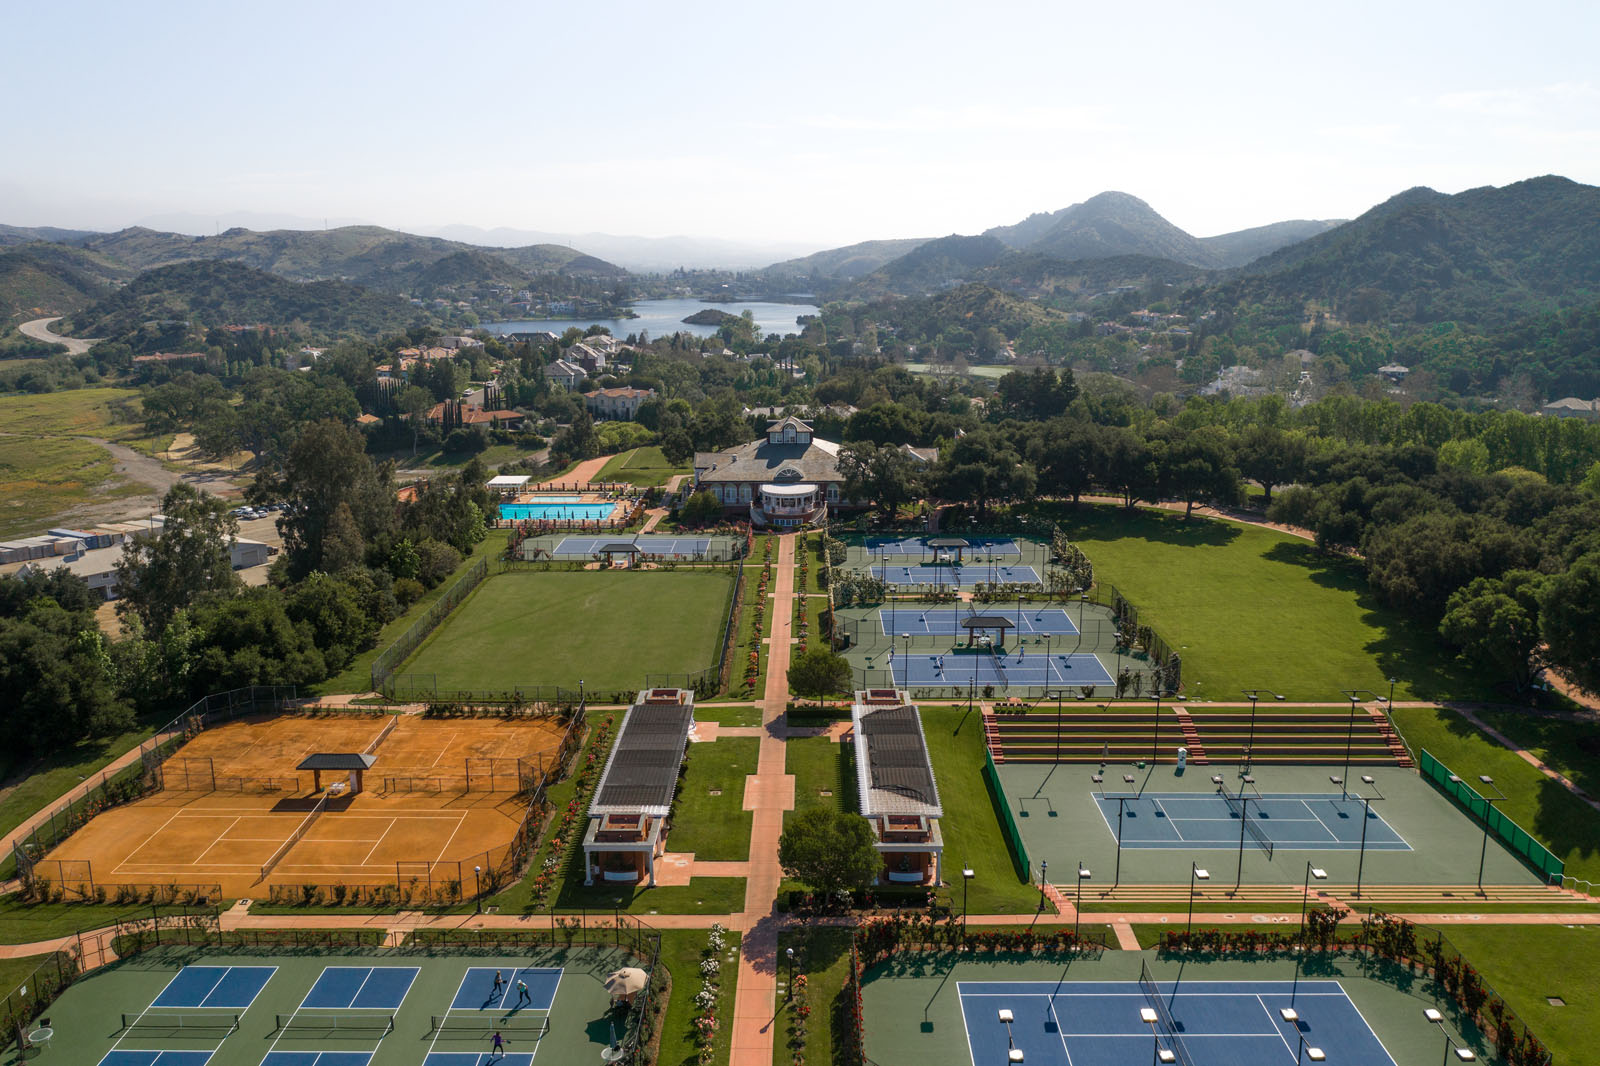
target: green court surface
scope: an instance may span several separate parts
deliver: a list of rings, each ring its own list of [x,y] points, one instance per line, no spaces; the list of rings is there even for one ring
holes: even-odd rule
[[[1308,861],[1327,871],[1329,884],[1354,885],[1359,865],[1363,883],[1401,885],[1471,885],[1476,883],[1483,829],[1415,773],[1401,768],[1353,767],[1351,787],[1356,792],[1367,791],[1359,776],[1369,774],[1381,799],[1374,799],[1364,860],[1359,843],[1360,805],[1341,800],[1341,788],[1328,779],[1343,772],[1342,764],[1316,766],[1258,765],[1252,768],[1256,793],[1269,799],[1267,820],[1259,820],[1256,799],[1245,809],[1275,847],[1270,859],[1251,834],[1244,837],[1242,879],[1245,884],[1302,884]],[[1049,861],[1051,881],[1069,884],[1077,861],[1092,871],[1084,890],[1086,903],[1094,886],[1110,887],[1117,876],[1117,796],[1216,796],[1212,775],[1221,775],[1230,794],[1238,795],[1241,785],[1237,764],[1193,765],[1181,772],[1169,763],[1140,768],[1119,762],[1106,765],[1101,785],[1091,781],[1099,764],[1011,764],[997,767],[1008,803],[1033,864]],[[1124,803],[1120,877],[1122,883],[1177,883],[1189,879],[1191,861],[1210,871],[1212,891],[1232,886],[1239,872],[1241,822],[1235,817],[1210,839],[1187,842],[1181,838],[1203,828],[1172,814],[1172,828],[1152,826],[1152,816],[1168,822],[1167,812],[1151,812],[1151,801]],[[1312,842],[1312,834],[1292,831],[1275,796],[1315,796],[1310,806],[1327,821],[1336,840],[1323,847]],[[1540,880],[1490,834],[1483,877],[1486,884],[1527,885]],[[1225,807],[1209,814],[1231,818]],[[1393,845],[1395,833],[1410,849]]]
[[[68,989],[44,1014],[54,1035],[30,1062],[117,1066],[149,1064],[151,1052],[170,1051],[159,1062],[186,1066],[307,1066],[319,1055],[324,1066],[459,1066],[491,1051],[491,1033],[498,1027],[506,1042],[507,1064],[598,1062],[615,1025],[620,1039],[626,1014],[609,1012],[610,998],[602,985],[608,973],[638,963],[626,949],[543,947],[516,956],[494,953],[451,955],[404,950],[322,954],[267,955],[198,948],[153,949],[94,972]],[[520,1007],[514,975],[525,978],[531,993]],[[491,989],[495,969],[508,976],[507,993]],[[19,1061],[13,1048],[0,1059],[6,1065]]]
[[[687,675],[715,665],[733,576],[724,568],[665,571],[515,571],[489,577],[438,629],[399,673],[418,685],[420,677],[432,676],[438,693],[504,691],[554,685],[576,689],[581,679],[590,693],[636,692],[646,685],[646,674]]]
[[[1294,959],[1201,960],[1165,958],[1151,952],[1106,951],[1103,955],[1074,960],[958,961],[954,954],[903,952],[866,971],[862,992],[867,1058],[880,1063],[917,1063],[923,1066],[986,1066],[986,1062],[1004,1062],[1005,1040],[1001,1035],[998,1058],[976,1058],[972,1049],[987,1050],[968,1030],[968,1020],[988,1019],[989,1008],[1013,1007],[1017,1034],[1039,1045],[1041,1034],[1096,1032],[1109,1018],[1079,1016],[1072,1008],[1076,1003],[1111,1013],[1139,1035],[1126,1041],[1133,1055],[1094,1062],[1143,1063],[1153,1059],[1152,1039],[1136,1012],[1148,1002],[1138,989],[1141,961],[1146,961],[1160,987],[1178,996],[1202,991],[1201,982],[1258,982],[1278,990],[1272,1000],[1290,1000],[1284,990],[1315,982],[1304,990],[1326,992],[1334,981],[1360,1013],[1358,1019],[1347,1012],[1333,1024],[1355,1030],[1364,1022],[1399,1066],[1437,1062],[1444,1047],[1438,1028],[1423,1018],[1425,1007],[1441,1010],[1456,1040],[1465,1040],[1485,1062],[1492,1050],[1474,1028],[1463,1030],[1457,1007],[1436,996],[1432,984],[1401,969],[1347,957],[1312,957],[1298,973]],[[1040,999],[1019,994],[1015,1005],[1007,1002],[1003,989],[975,985],[994,982],[1044,982],[1064,1011],[1059,1018],[1035,1017],[1027,1013]],[[1198,1066],[1249,1061],[1261,1066],[1295,1061],[1294,1041],[1275,1043],[1272,1056],[1239,1059],[1208,1056],[1205,1038],[1192,1033],[1184,1041]],[[1126,982],[1129,994],[1080,998],[1079,982]],[[1309,1030],[1318,1030],[1318,1000],[1300,995],[1295,1004]],[[985,992],[983,1004],[964,1018],[961,985],[970,993]],[[1331,1048],[1346,1044],[1357,1033],[1331,1032],[1323,1025],[1330,1047],[1327,1062],[1335,1062]],[[1261,1030],[1277,1032],[1265,1007],[1259,1009]],[[1070,1060],[1059,1054],[1038,1058],[1051,1066],[1065,1066]],[[1391,1066],[1379,1055],[1362,1058],[1362,1066]]]

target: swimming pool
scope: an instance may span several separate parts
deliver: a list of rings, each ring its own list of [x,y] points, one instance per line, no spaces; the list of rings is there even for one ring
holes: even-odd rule
[[[500,518],[512,520],[567,520],[596,521],[609,519],[616,505],[612,503],[586,503],[562,502],[558,503],[503,503],[499,505]]]

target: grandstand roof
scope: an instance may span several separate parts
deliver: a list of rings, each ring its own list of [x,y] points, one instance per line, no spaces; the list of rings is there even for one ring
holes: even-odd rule
[[[669,812],[693,719],[692,693],[684,702],[657,702],[648,691],[626,713],[589,809],[590,818],[616,814],[642,814],[663,818]]]

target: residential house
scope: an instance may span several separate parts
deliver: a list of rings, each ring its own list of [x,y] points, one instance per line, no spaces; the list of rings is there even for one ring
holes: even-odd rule
[[[565,359],[558,359],[545,367],[545,375],[554,383],[569,391],[574,390],[578,384],[588,378],[588,373],[582,366]]]
[[[1590,421],[1600,420],[1600,399],[1590,401],[1570,396],[1549,402],[1541,407],[1540,415],[1559,418],[1578,418]]]
[[[810,424],[792,416],[770,423],[763,439],[718,452],[697,453],[694,458],[694,489],[712,492],[729,511],[748,510],[751,521],[758,526],[790,527],[818,524],[826,517],[828,506],[848,505],[842,497],[844,479],[838,468],[839,444],[815,438]]]
[[[596,418],[633,421],[641,404],[657,395],[653,389],[619,387],[595,390],[584,394],[586,408]]]

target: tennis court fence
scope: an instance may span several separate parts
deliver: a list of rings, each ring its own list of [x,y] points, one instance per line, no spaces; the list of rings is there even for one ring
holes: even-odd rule
[[[419,619],[374,659],[371,669],[371,689],[392,697],[393,693],[386,687],[389,679],[441,622],[470,595],[488,574],[488,558],[480,558],[435,601]]]
[[[1562,885],[1564,875],[1564,862],[1553,854],[1549,849],[1483,797],[1464,780],[1425,749],[1418,751],[1418,767],[1420,774],[1476,820],[1480,825],[1487,824],[1488,829],[1548,884]]]
[[[294,686],[250,686],[204,696],[158,730],[138,747],[137,756],[115,770],[105,770],[81,794],[69,797],[52,807],[27,835],[14,841],[9,852],[0,856],[0,879],[17,878],[21,882],[25,899],[35,895],[34,866],[50,851],[104,810],[133,801],[165,787],[164,766],[182,745],[207,728],[243,715],[282,711],[293,706],[297,695]]]

